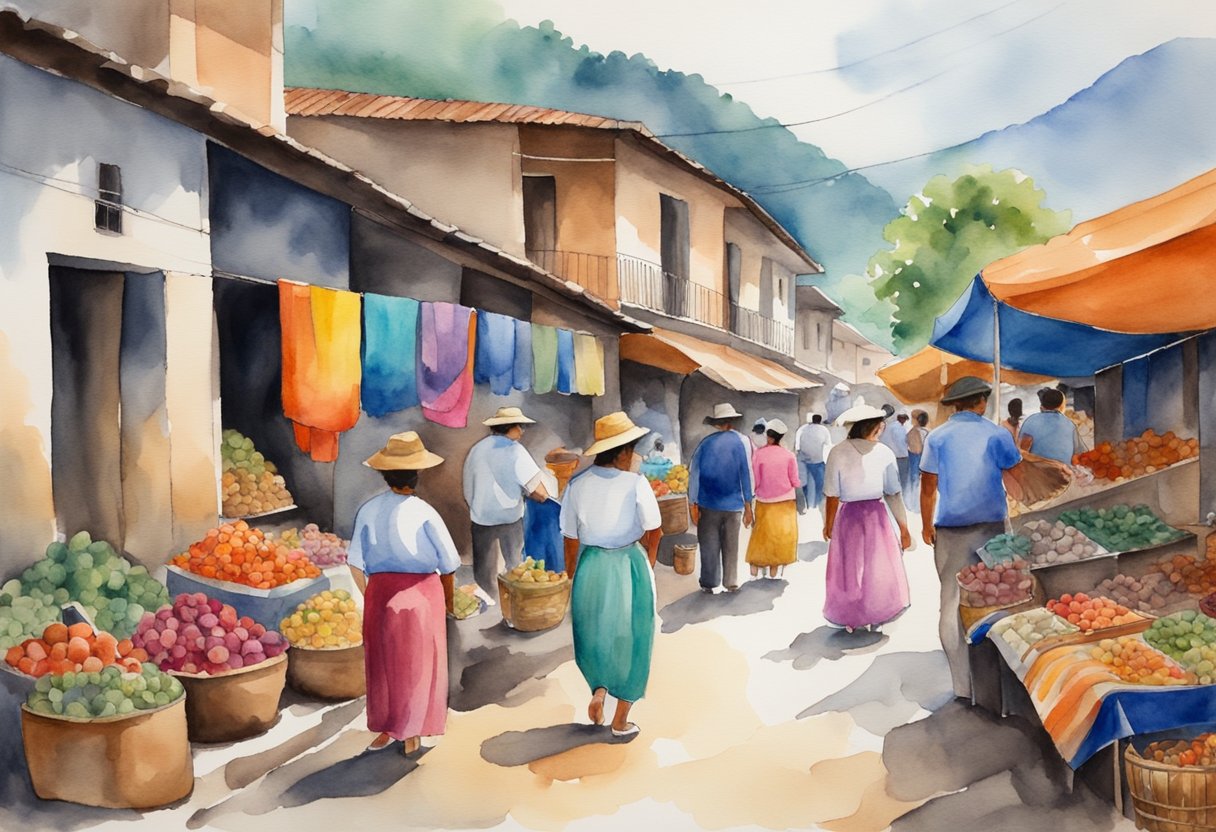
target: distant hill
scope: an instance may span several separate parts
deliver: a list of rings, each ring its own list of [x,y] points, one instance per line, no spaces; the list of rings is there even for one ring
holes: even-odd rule
[[[935,174],[957,175],[965,163],[991,164],[997,169],[1012,167],[1025,171],[1047,194],[1047,204],[1056,209],[1072,209],[1075,222],[1089,218],[1166,190],[1216,166],[1216,114],[1212,87],[1216,79],[1216,39],[1180,38],[1127,59],[1058,106],[1032,120],[989,133],[955,149],[928,157],[867,170],[868,179],[886,188],[901,204]]]

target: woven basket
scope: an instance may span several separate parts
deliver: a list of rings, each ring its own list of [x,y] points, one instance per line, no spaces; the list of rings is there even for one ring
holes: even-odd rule
[[[242,740],[266,732],[279,716],[279,701],[286,682],[288,657],[284,653],[253,665],[215,675],[172,672],[186,690],[186,716],[190,742],[215,743]]]
[[[366,694],[364,646],[360,644],[343,648],[313,649],[293,646],[288,650],[287,683],[292,689],[308,696],[323,700],[339,701],[357,698]]]
[[[564,618],[570,602],[572,581],[568,579],[555,583],[525,584],[510,581],[501,573],[498,577],[499,598],[501,611],[504,622],[513,629],[525,632],[545,630],[557,626]]]
[[[1010,612],[1017,612],[1044,606],[1047,598],[1041,584],[1036,577],[1032,575],[1031,597],[1011,604],[981,607],[972,607],[960,604],[959,609],[959,615],[964,631],[970,630],[974,624],[988,615],[999,610],[1006,610]]]
[[[1216,829],[1216,766],[1199,766],[1179,767],[1143,758],[1130,744],[1124,754],[1127,779],[1138,826],[1151,832],[1195,832]]]
[[[696,561],[696,556],[698,548],[697,544],[676,544],[674,548],[673,559],[673,568],[676,573],[682,575],[688,575],[694,572]]]
[[[687,495],[682,494],[665,497],[658,500],[661,519],[661,530],[664,535],[680,534],[686,532],[689,527],[689,507]]]

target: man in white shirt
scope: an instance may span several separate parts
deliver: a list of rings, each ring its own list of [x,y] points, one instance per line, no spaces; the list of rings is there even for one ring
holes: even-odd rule
[[[831,442],[830,430],[822,423],[822,415],[807,413],[806,423],[797,430],[794,443],[805,499],[807,507],[813,505],[822,508],[824,497],[824,478],[826,463],[826,455]],[[814,500],[810,493],[814,488]]]
[[[888,416],[885,427],[879,441],[895,453],[903,494],[905,501],[909,499],[910,491],[908,434],[906,425],[908,418],[907,414],[901,414],[896,418],[891,418],[894,414],[894,409],[888,405],[884,405],[883,410]]]
[[[491,428],[491,434],[477,443],[469,452],[463,467],[463,491],[471,515],[474,577],[479,586],[492,597],[496,597],[500,555],[507,571],[521,562],[524,539],[523,521],[527,497],[540,502],[549,498],[540,467],[520,443],[525,426],[536,423],[516,407],[505,407],[482,423]]]

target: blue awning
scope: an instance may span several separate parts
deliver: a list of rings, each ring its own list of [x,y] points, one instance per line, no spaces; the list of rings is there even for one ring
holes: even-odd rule
[[[1003,367],[1058,378],[1091,376],[1099,370],[1148,353],[1186,337],[1187,333],[1141,334],[1117,333],[1072,322],[1039,316],[999,303],[1000,361]],[[994,298],[978,275],[950,309],[935,321],[931,345],[948,352],[969,359],[991,363],[994,357]]]

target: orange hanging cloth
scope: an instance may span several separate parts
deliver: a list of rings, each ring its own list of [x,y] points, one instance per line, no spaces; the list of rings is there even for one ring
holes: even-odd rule
[[[334,462],[338,453],[338,435],[354,426],[358,419],[361,372],[360,349],[360,297],[354,293],[279,281],[280,315],[282,338],[282,398],[284,413],[293,423],[297,445],[317,462]]]

